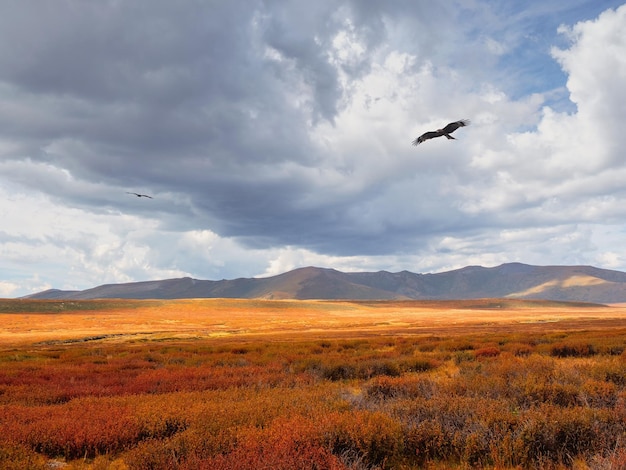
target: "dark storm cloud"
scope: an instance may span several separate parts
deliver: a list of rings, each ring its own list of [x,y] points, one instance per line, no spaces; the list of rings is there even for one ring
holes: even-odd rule
[[[20,149],[14,156],[46,161],[69,170],[77,177],[91,179],[102,178],[112,183],[141,180],[148,185],[155,183],[159,190],[186,190],[192,188],[198,173],[207,169],[220,173],[252,170],[258,164],[290,159],[306,161],[306,114],[284,98],[292,72],[263,58],[265,45],[259,42],[265,33],[255,29],[258,2],[185,2],[151,2],[68,2],[42,13],[33,2],[14,3],[1,21],[4,48],[0,56],[0,79],[12,105],[1,116],[7,138],[21,138]],[[332,85],[332,76],[300,59],[304,65],[299,67],[319,89],[320,113],[332,119],[334,99],[324,97],[322,82],[326,80]],[[207,182],[212,182],[212,174],[206,174]]]
[[[366,48],[374,49],[385,36],[381,15],[360,3],[338,7],[335,2],[319,2],[304,15],[296,4],[245,2],[149,2],[69,2],[59,5],[46,4],[44,13],[32,2],[14,3],[0,22],[4,45],[0,58],[0,79],[14,106],[1,117],[9,139],[20,137],[20,149],[10,157],[44,162],[70,172],[74,179],[120,185],[137,185],[154,191],[189,194],[194,207],[214,219],[219,234],[275,243],[296,243],[313,246],[342,244],[334,235],[345,236],[352,244],[357,235],[343,225],[349,205],[364,196],[361,191],[303,210],[293,203],[317,190],[318,182],[313,174],[277,172],[274,166],[287,162],[309,170],[319,164],[320,150],[310,142],[309,127],[322,120],[333,122],[344,97],[339,81],[340,70],[352,80],[369,70],[369,51],[337,67],[328,58],[334,36],[341,30],[349,27]],[[76,198],[74,203],[83,206],[90,200],[51,183],[47,189],[61,198]]]

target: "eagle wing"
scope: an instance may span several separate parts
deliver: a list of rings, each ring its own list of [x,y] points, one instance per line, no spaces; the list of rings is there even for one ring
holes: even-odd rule
[[[418,145],[423,142],[430,139],[442,136],[443,134],[442,132],[438,131],[430,131],[423,134],[417,138],[411,143],[414,145]]]
[[[470,121],[466,119],[462,120],[461,120],[447,124],[443,129],[443,134],[449,134],[453,132],[459,128],[460,127],[464,127],[470,124]]]
[[[128,191],[125,193],[129,194],[134,195],[140,198],[143,197],[144,197],[148,198],[153,199],[153,197],[145,194],[142,194],[134,192],[128,192]]]

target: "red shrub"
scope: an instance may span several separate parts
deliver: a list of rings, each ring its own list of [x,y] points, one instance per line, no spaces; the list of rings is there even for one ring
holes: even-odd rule
[[[500,349],[496,347],[492,346],[488,346],[490,347],[485,347],[478,349],[474,351],[474,354],[476,358],[490,358],[497,357],[500,353]]]
[[[241,431],[231,451],[217,455],[212,458],[199,462],[189,462],[181,468],[196,468],[200,470],[256,470],[262,468],[277,470],[308,469],[348,470],[338,457],[332,454],[329,448],[323,445],[319,437],[319,431],[315,423],[302,417],[296,417],[291,419],[278,419],[266,428],[248,428]]]

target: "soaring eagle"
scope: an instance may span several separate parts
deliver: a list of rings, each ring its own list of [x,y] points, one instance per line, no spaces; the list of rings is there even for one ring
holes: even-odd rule
[[[430,131],[423,134],[417,138],[411,143],[414,145],[418,145],[427,140],[438,137],[444,136],[448,139],[456,140],[450,134],[455,131],[460,127],[466,126],[470,124],[470,120],[465,119],[461,120],[447,124],[444,128],[434,131]]]
[[[148,198],[153,199],[153,197],[148,195],[136,193],[137,192],[127,192],[127,194],[135,195],[136,196],[142,198],[140,197],[144,197]]]

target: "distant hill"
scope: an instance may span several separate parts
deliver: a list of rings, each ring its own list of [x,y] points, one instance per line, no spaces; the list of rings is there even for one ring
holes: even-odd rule
[[[214,298],[316,299],[388,300],[393,299],[441,299],[445,300],[460,299],[497,298],[536,299],[601,303],[626,303],[626,273],[587,266],[535,266],[518,263],[509,263],[490,268],[475,266],[439,273],[419,274],[406,271],[394,273],[384,271],[374,272],[346,273],[331,269],[312,267],[300,268],[280,275],[264,278],[244,278],[216,281],[186,278],[104,285],[81,291],[65,291],[53,289],[24,297],[34,299],[88,299],[111,298],[140,299]]]

